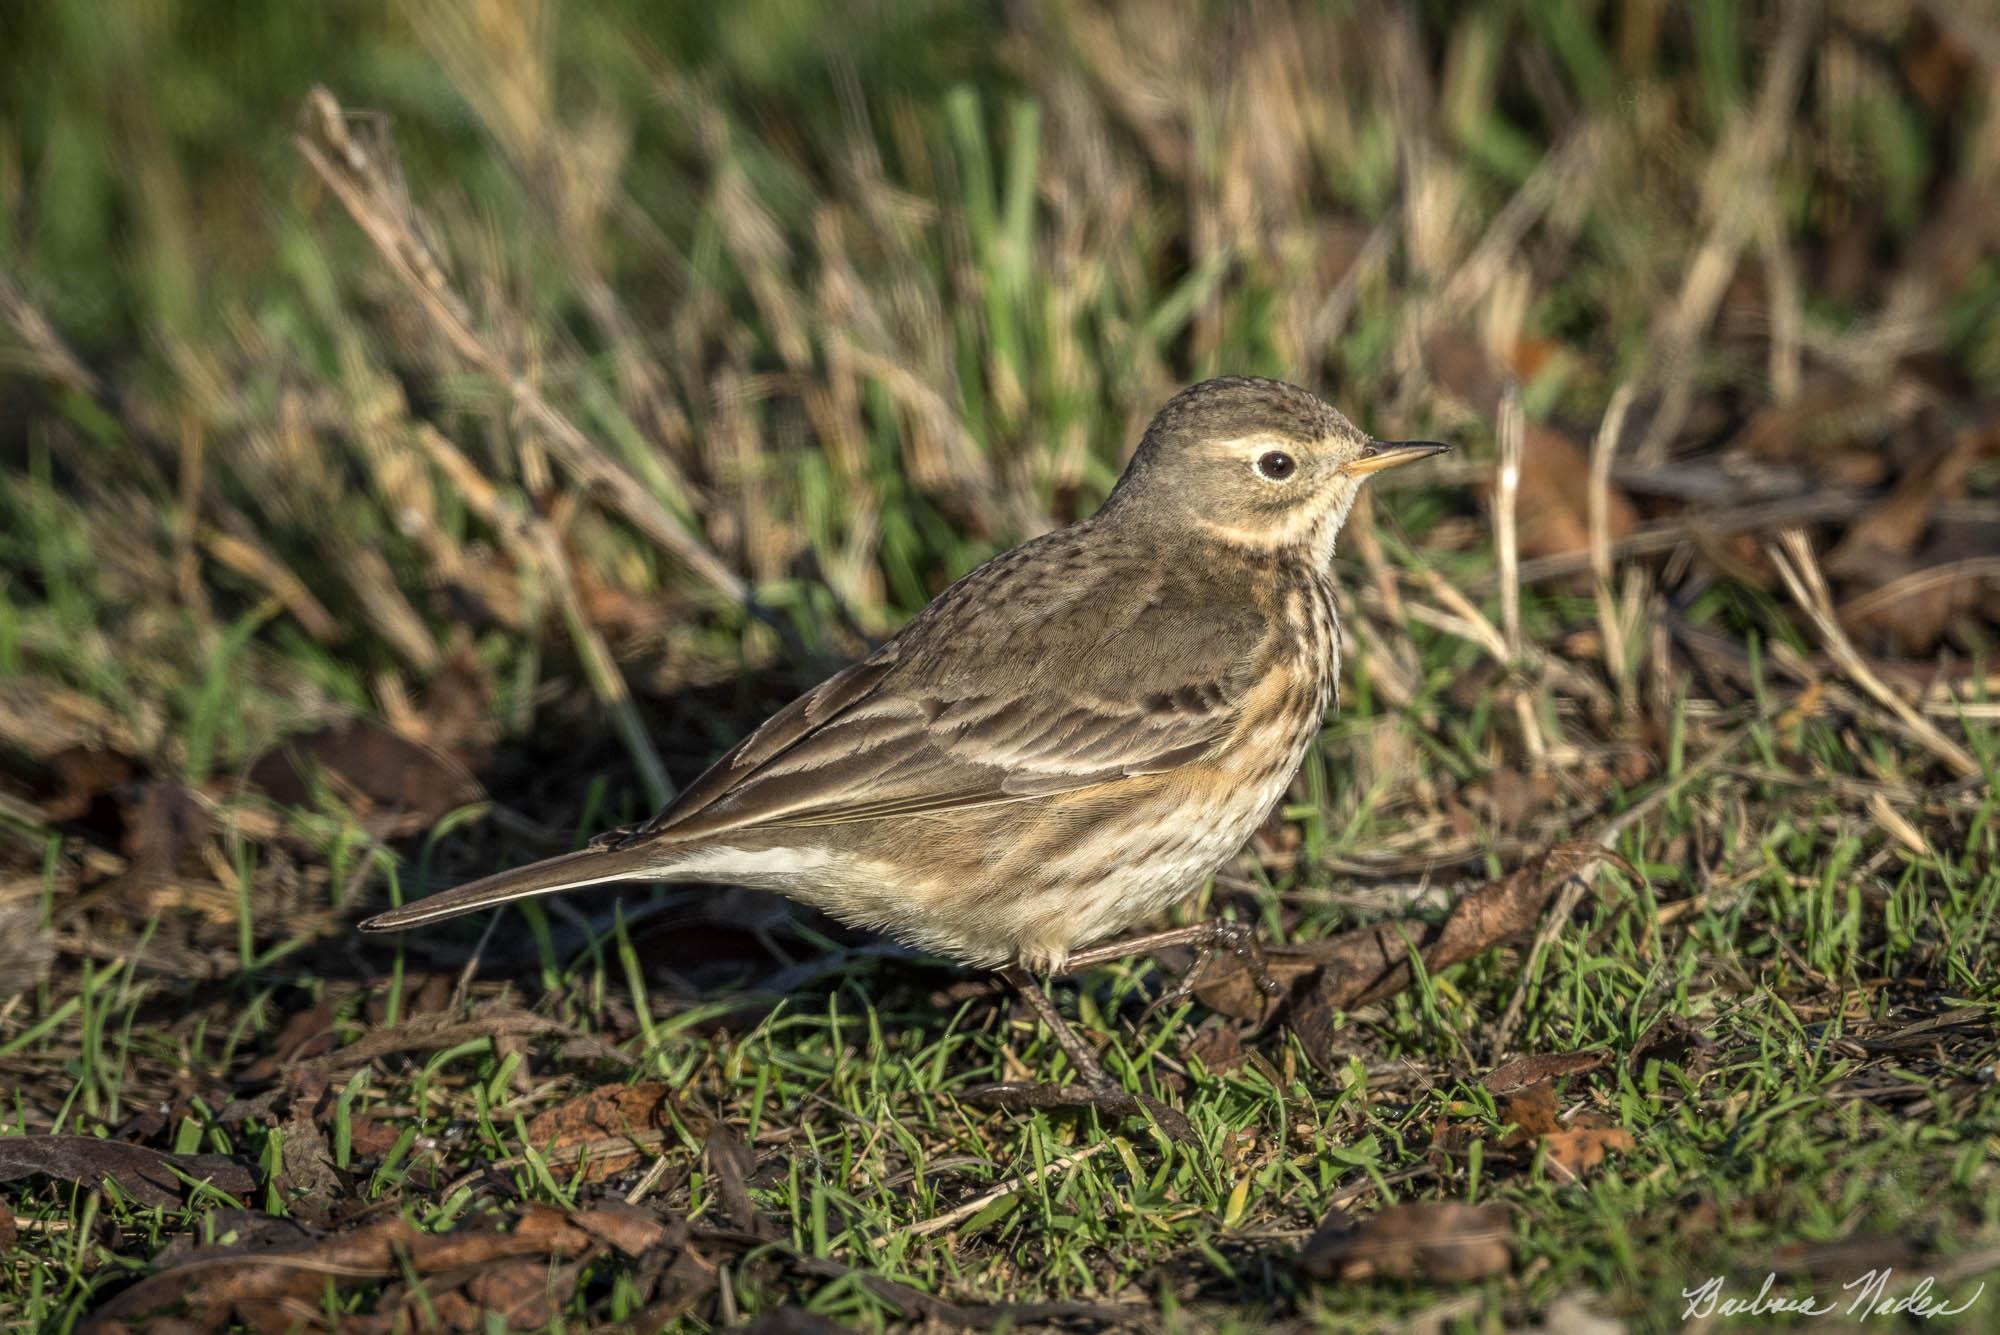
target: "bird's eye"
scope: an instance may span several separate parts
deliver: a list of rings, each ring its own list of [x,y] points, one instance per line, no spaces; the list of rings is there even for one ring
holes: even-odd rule
[[[1268,481],[1279,482],[1287,480],[1296,472],[1297,464],[1293,456],[1287,452],[1274,450],[1263,454],[1256,460],[1255,468],[1259,475]]]

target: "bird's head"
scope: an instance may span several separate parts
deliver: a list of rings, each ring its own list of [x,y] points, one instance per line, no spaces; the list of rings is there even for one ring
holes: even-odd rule
[[[1104,512],[1163,518],[1230,544],[1254,548],[1302,550],[1321,565],[1331,560],[1335,538],[1364,482],[1375,473],[1445,451],[1449,446],[1434,442],[1374,441],[1312,392],[1281,381],[1249,377],[1222,377],[1195,384],[1170,400],[1154,418],[1107,504]]]

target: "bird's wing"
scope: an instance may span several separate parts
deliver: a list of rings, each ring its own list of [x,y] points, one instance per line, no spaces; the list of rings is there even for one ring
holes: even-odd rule
[[[1160,564],[1144,566],[1062,559],[1064,533],[1005,555],[959,581],[882,649],[793,702],[710,768],[669,807],[631,837],[695,838],[748,827],[828,824],[1020,800],[1173,769],[1210,753],[1231,731],[1244,697],[1268,661],[1266,615],[1237,589],[1216,588],[1213,577]]]

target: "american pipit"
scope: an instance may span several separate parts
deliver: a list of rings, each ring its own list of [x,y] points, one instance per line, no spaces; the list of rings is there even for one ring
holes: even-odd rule
[[[973,965],[1004,968],[1065,1048],[1094,1101],[1131,1104],[1055,1012],[1033,977],[1173,943],[1254,952],[1247,934],[1230,923],[1178,930],[1108,947],[1099,944],[1189,896],[1246,839],[1282,795],[1336,695],[1338,632],[1330,564],[1336,536],[1369,475],[1444,450],[1442,444],[1375,442],[1309,391],[1268,379],[1229,377],[1201,382],[1173,398],[1152,421],[1119,483],[1094,516],[1000,555],[945,590],[888,643],[779,711],[647,823],[600,838],[585,849],[483,879],[366,920],[367,931],[404,928],[530,896],[621,881],[728,883],[776,891],[858,924]]]

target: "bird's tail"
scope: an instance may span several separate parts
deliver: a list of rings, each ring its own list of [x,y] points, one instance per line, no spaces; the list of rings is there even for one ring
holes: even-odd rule
[[[405,929],[522,899],[593,885],[658,879],[662,874],[658,849],[642,846],[628,849],[586,848],[489,876],[368,918],[358,925],[362,931],[378,932]]]

